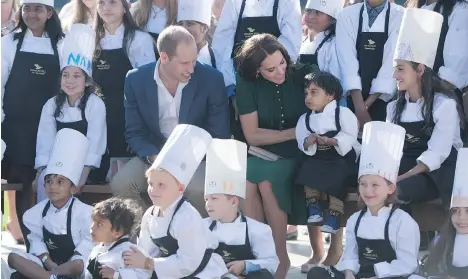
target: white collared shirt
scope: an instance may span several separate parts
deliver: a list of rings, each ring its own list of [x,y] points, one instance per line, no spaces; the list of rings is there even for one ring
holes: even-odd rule
[[[30,232],[27,236],[30,243],[30,249],[29,254],[38,256],[44,253],[48,253],[47,247],[44,241],[42,229],[43,227],[53,234],[67,234],[67,217],[68,209],[71,203],[71,198],[65,206],[60,209],[56,208],[51,204],[44,218],[42,217],[42,213],[49,199],[44,200],[25,212],[23,219],[24,225],[28,228]],[[73,241],[75,245],[75,251],[81,254],[81,257],[74,256],[74,259],[81,258],[84,263],[95,245],[92,241],[90,233],[92,207],[76,199],[73,204],[71,218],[71,230]]]
[[[468,267],[468,234],[457,234],[455,237],[453,256],[452,264],[457,267]]]
[[[155,62],[154,42],[152,38],[148,33],[137,30],[135,33],[135,36],[131,43],[127,52],[128,57],[133,67],[136,68],[150,63]],[[110,34],[106,29],[104,38],[100,42],[100,46],[105,50],[114,49],[118,49],[123,47],[123,41],[125,28],[123,23],[116,30],[114,35]]]
[[[460,136],[460,119],[458,114],[456,102],[442,94],[436,93],[433,106],[433,118],[435,125],[428,143],[428,149],[419,156],[417,160],[427,165],[430,171],[437,170],[450,154],[452,146],[457,150],[464,146]],[[412,103],[408,101],[408,96],[404,96],[407,100],[406,105],[401,115],[401,122],[415,122],[424,120],[422,113],[423,102],[422,98],[416,102]],[[391,101],[387,107],[387,122],[393,122],[396,106],[396,101]]]
[[[236,84],[235,73],[231,56],[234,43],[234,38],[237,26],[242,0],[227,0],[224,5],[215,33],[213,37],[212,45],[216,58],[218,70],[223,74],[226,86]],[[277,15],[278,24],[281,34],[278,39],[280,43],[284,46],[293,61],[297,60],[298,55],[300,48],[302,34],[300,2],[296,0],[280,0]],[[264,17],[273,15],[273,10],[274,0],[247,0],[243,14],[243,18],[248,17]]]
[[[319,69],[330,73],[336,77],[341,80],[340,75],[340,70],[337,56],[336,47],[336,35],[330,39],[326,41],[318,52],[317,57]],[[310,41],[310,37],[305,38],[301,45],[301,48],[299,54],[315,54],[318,47],[326,37],[326,32],[319,32],[313,39],[313,41]]]
[[[197,61],[203,64],[209,65],[213,67],[212,62],[211,56],[209,50],[209,46],[207,42],[204,46],[199,50],[197,58]]]
[[[88,261],[85,266],[85,268],[88,266],[89,262],[97,257],[97,261],[101,264],[113,269],[119,272],[121,279],[150,279],[152,275],[152,271],[146,269],[134,268],[127,268],[124,263],[122,256],[123,252],[132,251],[132,248],[136,248],[144,254],[142,255],[148,256],[148,254],[140,247],[127,241],[120,244],[109,251],[109,250],[115,243],[115,242],[108,245],[102,244],[102,243],[94,247],[89,256]],[[92,275],[87,269],[85,272],[85,279],[93,279]],[[122,237],[128,237],[127,235]]]
[[[359,3],[347,7],[338,15],[336,30],[336,49],[341,72],[342,83],[345,95],[351,90],[362,90],[361,79],[359,73],[359,62],[357,59],[356,43],[358,31],[360,10],[364,3]],[[385,44],[382,65],[376,77],[372,82],[370,94],[383,93],[379,98],[387,102],[391,100],[396,90],[396,83],[393,77],[393,57],[404,10],[401,6],[391,3],[390,6],[390,14],[388,30],[389,30],[389,38]],[[362,16],[362,32],[385,32],[385,21],[388,3],[384,9],[378,16],[371,27],[369,27],[369,18],[367,12],[367,7],[365,7]]]
[[[151,8],[150,14],[148,18],[148,20],[145,31],[151,32],[152,33],[159,34],[163,31],[166,26],[167,17],[166,8],[162,9],[153,4]]]
[[[458,88],[462,89],[468,85],[468,54],[467,50],[468,46],[468,3],[462,2],[457,2],[454,7],[452,12],[448,19],[449,29],[444,44],[443,59],[444,57],[444,65],[439,70],[439,74],[441,78],[447,80]],[[436,2],[430,5],[425,5],[421,8],[433,10],[436,4]]]
[[[386,278],[411,275],[418,267],[418,261],[420,238],[419,229],[418,225],[410,215],[400,209],[396,209],[389,222],[388,230],[390,243],[396,255],[396,259],[389,263],[383,262],[375,264],[374,268],[377,278]],[[360,269],[358,247],[355,232],[354,232],[356,224],[360,211],[358,211],[348,219],[346,227],[346,245],[342,256],[336,267],[339,271],[350,270],[356,275]],[[368,209],[361,219],[357,234],[358,237],[365,239],[384,239],[385,227],[391,208],[389,207],[383,207],[378,211],[378,215],[373,217]]]
[[[182,97],[182,89],[188,84],[179,82],[176,92],[174,96],[169,92],[164,84],[161,79],[159,73],[160,61],[158,61],[155,68],[154,75],[154,79],[157,85],[158,91],[154,93],[158,95],[159,119],[159,124],[161,132],[167,139],[179,122],[179,114]]]
[[[82,98],[77,101],[73,107],[69,105],[67,101],[63,105],[60,116],[56,119],[54,115],[56,109],[55,96],[47,101],[42,110],[37,136],[36,149],[35,168],[43,167],[47,166],[54,145],[55,139],[57,133],[56,120],[65,123],[73,122],[82,120],[82,113],[78,106]],[[89,146],[87,156],[85,162],[85,166],[93,166],[97,168],[100,166],[102,156],[106,150],[107,140],[106,109],[103,100],[95,94],[91,93],[88,99],[84,113],[88,124],[86,135],[89,141]]]
[[[359,128],[358,120],[352,111],[345,107],[340,107],[340,114],[339,119],[341,127],[341,131],[334,137],[338,142],[338,145],[334,147],[341,156],[345,156],[354,146],[359,146],[357,139]],[[317,134],[324,134],[330,131],[336,131],[337,128],[335,122],[335,113],[337,106],[335,99],[327,105],[321,113],[312,112],[309,119],[310,128]],[[303,114],[299,119],[296,128],[296,141],[297,139],[299,149],[307,155],[311,156],[315,155],[317,149],[317,145],[316,143],[310,146],[308,150],[305,150],[303,145],[306,138],[311,134],[306,125],[306,114]]]
[[[154,261],[154,270],[157,274],[158,278],[173,279],[183,278],[193,273],[199,266],[205,253],[206,249],[216,249],[218,245],[218,241],[209,229],[197,210],[189,202],[184,202],[174,217],[169,230],[170,235],[177,240],[179,248],[177,254],[164,258],[160,257],[161,253],[159,249],[150,238],[160,238],[166,236],[169,225],[177,204],[183,196],[181,196],[164,211],[164,216],[159,217],[158,214],[159,209],[151,207],[146,211],[142,219],[140,235],[138,241],[138,245],[148,252]],[[218,279],[228,271],[222,258],[214,252],[210,260],[204,270],[195,277],[202,279]],[[154,216],[152,214],[154,208]]]
[[[242,222],[240,215],[233,223],[222,223],[216,220],[216,225],[212,232],[218,241],[226,244],[227,245],[244,245],[246,238],[245,231],[246,233],[246,223],[248,227],[248,235],[253,255],[255,256],[255,260],[248,260],[248,262],[255,265],[259,265],[263,269],[267,269],[270,273],[275,274],[279,264],[279,260],[277,256],[274,242],[270,226],[245,216],[247,222]],[[213,220],[209,217],[204,219],[208,228],[209,228]]]

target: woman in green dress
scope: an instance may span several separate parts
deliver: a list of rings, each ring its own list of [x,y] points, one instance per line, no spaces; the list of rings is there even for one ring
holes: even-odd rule
[[[297,161],[300,155],[295,138],[295,127],[300,116],[307,111],[304,100],[304,76],[319,69],[317,67],[294,64],[285,49],[274,36],[267,34],[262,34],[254,36],[247,40],[239,51],[236,58],[237,65],[237,76],[236,103],[243,131],[248,144],[252,147],[258,147],[274,154],[269,160],[254,156],[249,156],[247,164],[247,192],[244,210],[246,215],[259,221],[267,221],[271,228],[275,242],[276,250],[280,263],[275,278],[285,278],[290,265],[286,247],[286,230],[287,224],[305,224],[307,219],[303,190],[293,184],[293,180],[297,169]]]

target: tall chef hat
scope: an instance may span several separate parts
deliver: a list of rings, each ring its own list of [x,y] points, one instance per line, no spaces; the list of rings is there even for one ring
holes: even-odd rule
[[[404,60],[423,64],[431,68],[433,68],[437,52],[438,44],[444,17],[440,14],[429,10],[423,9],[410,8],[405,9],[401,25],[397,42],[397,46],[394,55],[394,60]]]
[[[308,0],[308,1],[305,7],[307,9],[313,9],[324,13],[336,19],[343,8],[345,3],[345,0]]]
[[[468,207],[468,148],[461,148],[458,153],[455,176],[454,179],[454,184],[452,193],[451,208],[456,207]]]
[[[41,4],[46,5],[52,7],[54,7],[54,0],[20,0],[20,4],[21,6],[25,4]]]
[[[71,180],[74,185],[78,185],[81,177],[82,172],[84,167],[89,145],[88,139],[82,133],[72,129],[66,128],[59,131],[56,136],[52,152],[44,176],[51,174],[56,174],[64,176]]]
[[[73,24],[66,35],[64,39],[63,45],[61,49],[61,70],[68,66],[73,66],[78,67],[85,71],[89,76],[92,76],[92,61],[95,48],[95,32],[91,26],[84,24]]]
[[[205,195],[214,194],[225,194],[237,196],[241,198],[245,198],[246,192],[246,177],[247,155],[247,147],[245,143],[230,139],[213,139],[213,140],[207,154],[206,163],[205,190]]]
[[[205,156],[208,149],[211,143],[212,139],[211,135],[204,130],[196,126],[183,124],[180,124],[176,126],[150,168],[151,169],[162,169],[166,171],[176,178],[180,184],[187,186],[195,173],[199,165]]]
[[[178,7],[177,22],[184,20],[191,20],[206,24],[209,27],[211,23],[212,11],[212,0],[178,0]]]
[[[366,175],[378,175],[396,184],[400,163],[400,161],[403,154],[403,149],[405,137],[405,129],[400,126],[390,123],[376,121],[365,123],[362,139],[362,146],[359,169],[359,177]]]

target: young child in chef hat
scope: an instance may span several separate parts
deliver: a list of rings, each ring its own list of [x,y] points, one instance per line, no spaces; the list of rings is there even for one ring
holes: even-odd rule
[[[308,274],[308,279],[321,278],[351,279],[356,278],[405,278],[417,270],[420,237],[418,224],[405,212],[397,207],[396,184],[406,131],[398,125],[382,122],[370,122],[364,125],[361,156],[359,170],[359,202],[362,210],[354,214],[348,219],[346,227],[346,243],[344,252],[340,261],[336,267],[327,268],[317,267],[311,269]]]
[[[45,186],[48,199],[44,200],[25,212],[23,219],[24,224],[30,232],[27,236],[30,243],[29,253],[19,252],[12,252],[8,258],[9,265],[21,275],[27,278],[43,279],[72,278],[80,278],[84,271],[84,264],[94,245],[91,239],[90,232],[92,207],[83,203],[73,196],[76,191],[85,161],[89,143],[87,138],[81,133],[72,129],[63,129],[58,132],[53,149],[45,174]]]
[[[468,277],[468,148],[463,148],[458,151],[458,156],[449,217],[440,232],[440,235],[435,238],[434,245],[430,248],[428,257],[424,259],[420,272],[422,276],[430,278],[454,278],[459,279]],[[423,278],[419,276],[412,276],[410,279]]]
[[[214,234],[220,243],[215,252],[221,255],[232,277],[244,276],[248,278],[272,278],[279,264],[279,260],[276,253],[272,232],[269,226],[245,216],[240,211],[240,202],[246,197],[246,181],[247,147],[245,143],[234,140],[213,139],[206,158],[205,197],[206,207],[209,217],[205,219],[207,225]],[[227,275],[222,278],[229,278]]]
[[[92,79],[92,62],[95,45],[95,32],[90,26],[83,24],[73,24],[64,41],[61,50],[61,89],[59,93],[47,101],[42,110],[37,137],[35,165],[37,172],[37,200],[41,201],[47,197],[43,186],[44,169],[50,158],[54,141],[58,131],[64,128],[73,129],[88,137],[89,145],[85,160],[85,165],[80,182],[75,186],[82,186],[86,181],[91,169],[101,167],[101,158],[106,149],[107,132],[106,123],[106,110],[103,100],[94,93],[94,83]]]
[[[178,0],[178,4],[177,23],[189,31],[195,39],[198,50],[198,56],[197,61],[203,64],[209,65],[216,68],[216,62],[213,50],[206,40],[207,34],[210,28],[212,17],[212,0]]]
[[[93,209],[92,216],[91,236],[93,241],[100,244],[95,247],[91,252],[86,265],[87,269],[85,275],[85,279],[115,278],[128,279],[151,279],[152,272],[146,269],[128,268],[124,265],[124,261],[122,257],[123,252],[132,250],[132,248],[141,249],[134,244],[130,243],[130,235],[136,230],[140,223],[141,219],[142,211],[138,204],[132,200],[115,197],[101,202],[95,205]]]
[[[143,217],[138,245],[149,253],[151,257],[147,257],[135,249],[122,255],[127,266],[133,268],[143,268],[153,272],[153,278],[191,278],[210,279],[219,278],[227,272],[223,259],[213,251],[218,247],[218,242],[208,228],[199,213],[183,196],[184,191],[204,157],[212,140],[210,134],[203,129],[190,125],[182,124],[176,126],[154,162],[146,173],[148,180],[148,193],[154,205],[147,210]]]

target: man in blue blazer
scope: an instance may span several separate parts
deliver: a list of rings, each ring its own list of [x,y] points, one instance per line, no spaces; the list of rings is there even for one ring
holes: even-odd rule
[[[172,26],[165,29],[159,36],[157,46],[161,57],[158,61],[133,70],[128,73],[125,82],[125,97],[124,104],[125,108],[126,130],[125,134],[129,147],[137,156],[128,162],[115,176],[110,183],[114,195],[128,197],[135,199],[146,209],[147,205],[139,194],[147,192],[147,181],[144,175],[147,168],[151,165],[174,128],[178,124],[188,124],[195,125],[206,130],[215,138],[230,138],[228,101],[223,78],[221,73],[210,66],[196,62],[198,51],[194,38],[184,28],[177,26]],[[202,163],[187,188],[188,197],[199,211],[204,212],[204,201],[203,197],[205,164]]]

